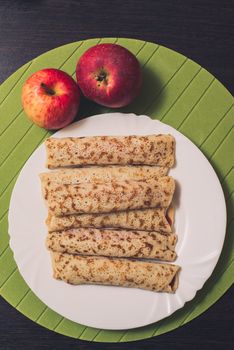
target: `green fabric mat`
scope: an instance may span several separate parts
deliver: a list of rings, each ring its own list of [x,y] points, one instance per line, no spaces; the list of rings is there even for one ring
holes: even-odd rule
[[[116,38],[104,38],[77,42],[57,48],[42,55],[21,67],[1,85],[0,90],[0,294],[13,306],[23,314],[37,323],[47,328],[68,336],[86,340],[104,342],[120,342],[137,340],[159,335],[172,330],[190,321],[202,313],[218,300],[232,284],[234,280],[234,242],[233,238],[234,224],[234,161],[233,157],[234,143],[234,103],[233,98],[223,85],[204,69],[186,57],[162,46],[140,40]],[[8,224],[8,211],[11,193],[20,170],[29,157],[50,133],[38,127],[25,118],[22,108],[20,99],[22,85],[27,77],[37,70],[48,67],[59,68],[75,76],[75,67],[78,59],[85,50],[91,46],[101,42],[113,42],[125,46],[137,56],[141,64],[144,78],[143,89],[138,99],[131,105],[119,111],[124,112],[133,112],[137,114],[147,114],[154,119],[158,119],[176,128],[189,138],[199,147],[209,160],[217,173],[223,188],[226,200],[228,213],[228,221],[226,237],[223,250],[219,261],[211,277],[206,283],[202,290],[197,293],[196,297],[182,308],[166,319],[142,328],[124,331],[109,331],[91,328],[69,321],[48,308],[33,294],[19,274],[12,252],[9,247]],[[98,106],[90,102],[84,102],[81,108],[80,116],[87,116],[100,113],[109,112],[109,109]]]

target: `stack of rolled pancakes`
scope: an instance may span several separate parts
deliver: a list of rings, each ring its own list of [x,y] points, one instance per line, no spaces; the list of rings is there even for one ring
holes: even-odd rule
[[[69,138],[48,138],[45,143],[47,154],[47,167],[53,171],[41,174],[42,192],[48,207],[48,217],[46,221],[48,228],[46,244],[51,253],[54,278],[76,285],[81,284],[100,284],[139,288],[154,291],[174,293],[178,286],[178,274],[180,267],[173,264],[161,263],[157,261],[173,262],[176,258],[175,246],[177,241],[177,236],[172,232],[173,220],[173,211],[170,206],[175,189],[175,183],[173,177],[167,176],[169,168],[174,165],[175,139],[170,135],[158,135],[136,136],[104,136]]]

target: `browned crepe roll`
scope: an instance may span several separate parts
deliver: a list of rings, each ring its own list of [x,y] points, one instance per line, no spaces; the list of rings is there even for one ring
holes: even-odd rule
[[[129,136],[100,136],[69,138],[48,138],[45,142],[47,157],[47,164],[48,168],[52,168],[68,166],[93,165],[129,165],[137,164],[156,165],[167,167],[172,167],[174,163],[174,155],[175,141],[172,135],[155,135],[139,136],[135,135]]]
[[[81,229],[72,229],[64,231],[48,233],[46,241],[47,248],[50,250],[64,253],[88,255],[99,255],[115,257],[126,257],[143,258],[158,259],[166,261],[173,261],[176,259],[175,246],[178,237],[174,234],[167,235],[156,232],[138,231],[91,229],[79,228]]]
[[[175,183],[173,177],[162,177],[155,180],[150,180],[146,182],[142,181],[112,181],[104,183],[84,183],[76,185],[60,185],[51,183],[51,184],[48,190],[43,188],[44,197],[47,202],[49,210],[52,215],[58,216],[83,213],[100,213],[126,210],[133,209],[139,209],[159,207],[163,207],[167,208],[170,204],[175,190]]]
[[[125,180],[132,180],[139,181],[152,179],[156,179],[159,177],[166,176],[168,172],[168,168],[164,167],[152,166],[119,166],[95,167],[60,169],[56,171],[39,174],[44,187],[49,187],[51,182],[59,184],[70,184],[74,185],[85,182],[96,182],[94,183],[116,180],[120,181]]]
[[[48,228],[49,232],[64,230],[74,228],[86,228],[90,227],[99,228],[117,228],[138,230],[151,231],[158,231],[168,233],[172,232],[171,226],[172,224],[171,219],[165,212],[165,208],[156,208],[152,209],[132,210],[101,214],[82,214],[62,216],[60,217],[53,216],[49,214],[46,221]]]
[[[81,256],[55,252],[51,253],[54,278],[62,280],[68,283],[76,285],[83,284],[91,284],[110,285],[126,287],[140,288],[152,291],[174,293],[178,286],[178,274],[180,267],[176,265],[142,261],[129,259],[125,259],[89,256]]]

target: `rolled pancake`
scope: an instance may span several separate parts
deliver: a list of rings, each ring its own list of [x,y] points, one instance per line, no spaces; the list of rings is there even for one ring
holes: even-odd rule
[[[177,236],[174,234],[167,235],[156,232],[139,231],[135,231],[100,229],[87,229],[82,228],[78,229],[72,229],[64,231],[47,233],[46,245],[49,250],[55,251],[63,253],[89,255],[97,255],[115,257],[122,257],[143,258],[158,259],[166,261],[174,261],[176,258],[175,247],[177,240]]]
[[[128,136],[101,136],[70,138],[48,138],[45,142],[47,157],[47,167],[52,168],[68,166],[95,165],[129,165],[137,164],[156,165],[167,167],[172,167],[174,163],[174,155],[175,141],[172,135],[154,135],[140,136],[136,135]]]
[[[53,216],[58,216],[83,213],[102,213],[116,211],[120,211],[132,209],[139,209],[159,207],[163,207],[167,208],[171,202],[175,188],[175,183],[173,177],[162,177],[155,180],[153,179],[146,182],[142,181],[112,181],[104,183],[84,183],[76,185],[60,185],[52,183],[48,190],[43,189],[44,197],[47,202],[49,210]]]
[[[61,169],[56,171],[39,174],[44,187],[49,187],[51,182],[59,184],[70,184],[74,185],[85,182],[96,182],[94,183],[116,180],[120,181],[125,180],[132,180],[139,181],[152,179],[156,179],[159,177],[166,176],[168,172],[168,168],[164,167],[152,166],[110,166],[106,167],[94,167],[67,169]]]
[[[89,256],[81,256],[55,252],[51,253],[53,270],[53,275],[55,279],[59,279],[71,284],[77,285],[82,284],[91,284],[112,285],[117,286],[139,288],[153,291],[173,293],[175,292],[178,286],[178,274],[180,267],[176,265],[168,264],[161,264],[153,262],[139,261],[131,259],[125,259]]]
[[[87,228],[91,227],[98,228],[117,228],[138,230],[151,231],[158,231],[167,233],[171,232],[172,221],[170,217],[167,217],[165,208],[155,208],[151,209],[133,210],[116,212],[110,213],[70,215],[58,217],[49,214],[46,221],[48,228],[49,232],[58,231],[74,228]],[[167,221],[170,220],[170,223]]]

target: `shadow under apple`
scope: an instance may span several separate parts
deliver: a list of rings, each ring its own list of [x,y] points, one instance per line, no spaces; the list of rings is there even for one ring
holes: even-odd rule
[[[142,70],[143,78],[143,82],[142,87],[140,93],[133,102],[129,105],[119,110],[124,113],[146,114],[152,117],[157,115],[157,111],[160,110],[162,104],[163,104],[165,96],[163,88],[164,84],[159,75],[154,72],[150,67],[145,66]]]

